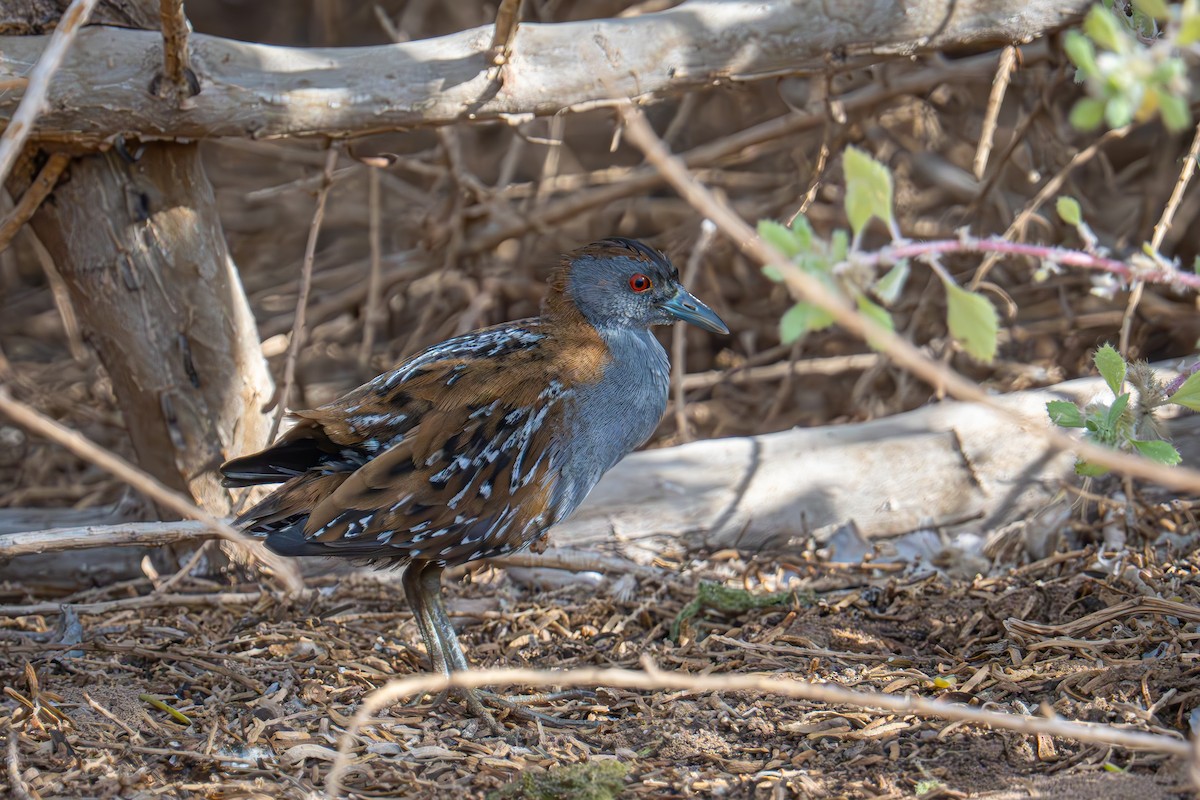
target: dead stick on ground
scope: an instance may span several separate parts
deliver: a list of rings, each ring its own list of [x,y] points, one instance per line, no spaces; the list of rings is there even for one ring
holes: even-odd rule
[[[840,686],[762,675],[699,675],[660,671],[647,664],[645,672],[622,669],[575,669],[560,671],[520,669],[498,669],[455,672],[450,676],[425,674],[392,681],[367,696],[339,741],[338,752],[325,784],[326,798],[340,797],[342,776],[350,762],[350,751],[362,726],[369,724],[374,714],[404,698],[454,687],[478,687],[491,685],[607,687],[644,690],[681,690],[695,692],[745,692],[778,695],[809,701],[964,722],[1028,734],[1044,734],[1062,738],[1152,751],[1190,758],[1193,746],[1183,739],[1091,723],[1000,712],[914,696],[852,690]]]
[[[0,138],[0,184],[5,181],[44,108],[51,80],[56,71],[61,67],[71,43],[100,0],[73,0],[61,17],[41,57],[28,76],[29,81],[22,98],[17,108]]]
[[[22,777],[19,764],[18,733],[10,724],[7,731],[7,757],[6,762],[9,781],[13,796],[17,800],[36,800],[30,792]]]
[[[305,251],[291,338],[286,358],[282,385],[277,396],[277,406],[267,438],[268,442],[275,441],[294,384],[296,363],[306,330],[305,319],[311,284],[316,245],[325,213],[329,190],[333,182],[333,172],[337,162],[338,151],[331,140],[324,165],[322,182],[318,190],[316,207],[309,230]]]
[[[76,431],[72,430],[11,397],[6,388],[0,386],[0,412],[28,430],[55,442],[82,458],[102,468],[159,504],[183,516],[202,522],[212,531],[243,549],[255,560],[270,568],[282,580],[289,591],[298,593],[304,587],[295,565],[273,554],[224,522],[196,505],[188,498],[166,486],[153,477],[114,453],[99,446]]]
[[[46,197],[55,187],[62,173],[72,158],[62,152],[51,155],[34,180],[22,195],[14,207],[0,222],[0,251],[6,249],[20,229],[33,215]]]
[[[976,402],[1023,425],[1028,423],[971,381],[948,367],[930,358],[910,342],[855,311],[846,301],[813,276],[797,267],[779,251],[760,238],[734,210],[691,176],[685,164],[669,153],[639,110],[629,103],[618,107],[628,139],[641,149],[667,180],[701,215],[712,220],[729,239],[762,265],[770,265],[779,271],[793,296],[821,307],[850,333],[870,342],[902,368],[939,390],[943,389],[958,399]],[[1169,488],[1192,492],[1200,491],[1200,472],[1182,467],[1172,467],[1073,438],[1046,424],[1034,431],[1056,448],[1121,473],[1150,480]]]

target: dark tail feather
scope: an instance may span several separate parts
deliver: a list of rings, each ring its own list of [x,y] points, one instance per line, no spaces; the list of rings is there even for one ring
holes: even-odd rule
[[[330,440],[319,424],[305,420],[299,423],[273,445],[259,452],[233,459],[222,465],[223,485],[230,488],[283,482],[336,458],[342,448]]]
[[[287,557],[295,557],[329,555],[327,546],[319,542],[313,542],[306,539],[303,530],[303,519],[300,522],[288,528],[268,534],[264,542],[268,549],[279,555]]]

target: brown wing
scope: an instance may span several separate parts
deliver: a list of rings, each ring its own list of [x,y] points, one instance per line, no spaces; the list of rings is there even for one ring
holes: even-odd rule
[[[331,404],[298,414],[300,422],[272,449],[226,464],[226,476],[249,483],[290,477],[282,487],[238,520],[252,532],[268,535],[268,546],[291,555],[325,554],[387,560],[428,559],[455,563],[513,549],[535,538],[551,520],[556,474],[554,436],[574,396],[573,386],[599,377],[607,351],[595,338],[551,341],[530,322],[484,330],[438,345]]]
[[[474,398],[469,404],[454,406],[444,397],[438,399],[450,408],[436,408],[425,415],[409,437],[357,470],[314,508],[303,530],[308,542],[359,555],[369,548],[373,557],[393,559],[421,558],[456,563],[515,549],[539,536],[552,518],[551,504],[557,471],[554,431],[559,429],[571,395],[558,381],[543,388],[504,380],[507,390],[496,396],[481,396],[469,386],[462,387],[462,395]]]

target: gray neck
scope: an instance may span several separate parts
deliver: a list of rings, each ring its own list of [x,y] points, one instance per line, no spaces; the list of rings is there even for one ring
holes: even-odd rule
[[[564,449],[566,465],[556,492],[556,520],[565,517],[580,503],[601,475],[624,456],[644,443],[653,433],[665,410],[669,386],[669,365],[666,352],[647,328],[612,326],[596,328],[610,349],[611,357],[599,382],[581,387],[564,429],[571,434],[558,444]]]

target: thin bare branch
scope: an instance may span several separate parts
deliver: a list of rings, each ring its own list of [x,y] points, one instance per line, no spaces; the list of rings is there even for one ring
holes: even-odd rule
[[[568,194],[542,205],[533,213],[521,215],[519,219],[501,219],[484,226],[471,236],[464,248],[464,253],[470,255],[486,252],[505,240],[519,236],[532,229],[577,217],[590,209],[605,206],[624,198],[647,190],[663,182],[660,172],[651,165],[644,165],[629,172],[618,182]],[[997,58],[993,52],[957,61],[951,68],[941,63],[919,71],[898,76],[884,83],[874,83],[837,98],[847,114],[865,111],[893,98],[909,94],[922,94],[941,84],[983,80],[995,72]],[[767,142],[814,129],[826,124],[827,116],[823,113],[789,113],[684,152],[679,156],[689,168],[697,168],[716,163]],[[1027,62],[1043,56],[1046,51],[1043,43],[1029,46],[1024,56]]]
[[[995,711],[911,695],[898,695],[853,690],[832,684],[819,684],[776,676],[739,674],[701,675],[662,671],[648,667],[645,672],[622,669],[575,669],[560,671],[521,669],[497,669],[456,672],[449,676],[424,674],[391,681],[366,697],[339,741],[338,752],[325,783],[325,796],[331,800],[342,796],[341,778],[349,765],[351,748],[359,732],[379,711],[407,697],[436,692],[451,687],[478,687],[491,685],[609,687],[646,690],[680,690],[694,692],[743,692],[778,695],[815,702],[902,714],[909,714],[985,726],[991,728],[1143,750],[1190,758],[1193,746],[1183,739],[1105,725]]]
[[[169,488],[152,476],[110,451],[99,446],[79,433],[44,415],[12,397],[4,386],[0,386],[0,411],[21,426],[62,446],[78,456],[100,467],[150,498],[156,503],[181,515],[201,522],[210,530],[248,553],[250,557],[268,567],[282,580],[289,591],[296,592],[303,590],[303,584],[295,565],[271,553],[260,545],[196,505],[183,495]]]
[[[45,198],[54,188],[60,176],[70,162],[70,157],[62,152],[51,155],[44,166],[13,208],[0,222],[0,250],[6,249],[21,228],[32,216]]]
[[[338,150],[330,141],[323,172],[323,178],[317,194],[317,203],[309,230],[304,256],[292,332],[286,357],[282,384],[277,397],[277,406],[267,439],[272,442],[277,434],[294,384],[296,361],[306,333],[305,320],[312,281],[313,267],[317,242],[324,217],[329,190],[333,182],[333,174],[338,158]]]
[[[1196,168],[1197,158],[1200,158],[1200,124],[1198,124],[1191,144],[1170,197],[1154,229],[1150,248],[1157,253],[1171,225],[1173,218]],[[1132,286],[1121,326],[1119,341],[1119,351],[1127,356],[1133,319],[1144,291],[1145,279],[1140,277]],[[1180,273],[1181,275],[1195,276],[1192,272]]]
[[[671,379],[675,421],[677,430],[676,437],[681,442],[691,441],[692,437],[687,420],[685,396],[686,326],[675,325],[672,333]],[[704,219],[701,224],[701,230],[690,255],[683,274],[684,286],[691,286],[694,282],[700,263],[716,232],[716,228],[711,221]]]
[[[716,370],[685,375],[682,382],[683,390],[688,391],[709,388],[723,383],[742,384],[783,379],[788,376],[819,375],[836,375],[848,372],[866,370],[879,365],[882,357],[874,353],[864,353],[842,356],[796,360],[785,360],[774,364],[727,370]]]
[[[37,63],[28,75],[28,84],[0,139],[0,184],[5,181],[46,106],[46,102],[52,78],[61,67],[76,37],[97,4],[100,0],[74,0],[62,15],[57,26],[44,45],[46,49],[37,56]],[[13,59],[5,47],[6,63],[16,66],[26,62]],[[26,76],[0,75],[0,81]]]
[[[1012,45],[1004,48],[989,97],[981,134],[973,164],[974,174],[977,180],[982,180],[985,173],[988,160],[993,145],[998,116],[1012,75],[1018,62],[1018,50]]]

